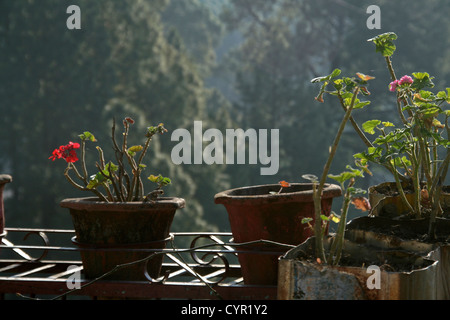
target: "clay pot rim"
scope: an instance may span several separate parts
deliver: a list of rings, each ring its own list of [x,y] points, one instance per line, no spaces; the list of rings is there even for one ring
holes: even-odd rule
[[[232,201],[236,201],[257,200],[255,199],[262,200],[273,201],[277,199],[289,201],[298,201],[307,202],[312,201],[312,197],[313,193],[312,188],[313,183],[291,183],[291,187],[305,187],[308,189],[289,192],[284,192],[280,194],[270,194],[267,189],[280,190],[280,184],[270,184],[250,186],[235,188],[220,192],[215,195],[214,200],[216,204],[223,204]],[[337,184],[325,184],[322,199],[338,197],[342,195],[342,189]],[[249,194],[239,195],[233,193],[252,189],[260,189],[268,193],[254,194]]]
[[[144,202],[140,201],[126,202],[107,202],[101,201],[96,197],[84,197],[80,198],[68,198],[61,201],[60,206],[64,208],[94,211],[115,211],[143,210],[147,210],[152,208],[165,209],[180,209],[185,207],[185,201],[183,198],[171,197],[161,197],[154,201]]]
[[[122,249],[147,249],[151,246],[165,244],[174,239],[174,235],[171,233],[165,239],[152,241],[143,243],[127,243],[121,244],[123,243],[107,244],[96,244],[79,242],[76,236],[71,237],[71,242],[80,248],[84,250],[115,249],[121,248]]]

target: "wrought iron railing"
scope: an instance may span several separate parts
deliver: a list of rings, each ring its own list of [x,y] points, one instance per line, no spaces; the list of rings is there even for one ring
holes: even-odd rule
[[[276,299],[277,286],[260,286],[244,284],[231,233],[215,232],[203,232],[199,233],[183,232],[172,233],[171,238],[165,249],[125,249],[148,252],[148,259],[157,255],[163,255],[164,259],[160,276],[154,280],[143,270],[146,277],[143,281],[121,281],[107,280],[107,276],[122,268],[126,268],[129,264],[121,265],[94,279],[84,279],[83,268],[80,258],[80,250],[87,250],[75,246],[71,240],[74,236],[74,230],[14,228],[5,228],[6,234],[1,240],[0,251],[0,294],[6,299],[14,297],[27,298],[64,299],[81,296],[119,298],[150,298],[201,299]],[[258,254],[278,254],[266,251]],[[258,253],[252,250],[250,254]]]

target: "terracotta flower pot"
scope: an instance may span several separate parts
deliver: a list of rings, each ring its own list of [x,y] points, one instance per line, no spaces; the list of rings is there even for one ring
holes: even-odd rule
[[[262,240],[268,240],[289,245],[299,245],[314,233],[307,225],[302,223],[302,218],[314,218],[314,205],[312,195],[312,184],[293,184],[288,188],[283,188],[282,194],[270,194],[270,192],[277,192],[281,189],[279,184],[244,187],[225,191],[215,195],[215,203],[224,205],[228,213],[231,229],[236,244]],[[257,244],[246,247],[237,247],[239,260],[245,284],[272,285],[277,285],[278,262],[277,258],[290,248],[264,244]],[[330,214],[333,198],[342,195],[341,187],[330,184],[323,190],[322,211],[325,216]],[[253,254],[252,251],[264,252],[266,254]]]
[[[164,249],[167,241],[170,240],[170,229],[176,210],[184,207],[185,203],[184,199],[178,198],[161,198],[154,202],[137,202],[113,203],[100,202],[95,198],[80,198],[78,199],[66,199],[61,202],[61,206],[69,209],[71,214],[76,236],[73,240],[80,248],[84,271],[86,278],[96,278],[111,270],[117,265],[136,261],[148,257],[151,253],[138,249]],[[120,269],[112,274],[108,279],[123,280],[145,280],[144,272],[146,264],[141,263]],[[162,254],[149,260],[147,266],[147,272],[153,278],[158,278],[162,262]]]

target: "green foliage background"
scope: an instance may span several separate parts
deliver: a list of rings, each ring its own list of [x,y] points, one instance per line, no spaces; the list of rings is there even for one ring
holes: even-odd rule
[[[338,0],[97,0],[0,0],[0,172],[13,174],[14,182],[7,186],[6,226],[70,227],[70,217],[58,204],[63,198],[81,196],[62,177],[65,163],[47,160],[53,149],[71,140],[76,141],[78,134],[86,130],[93,132],[106,151],[110,141],[109,136],[112,118],[121,119],[127,115],[137,120],[132,133],[163,122],[170,132],[154,140],[147,172],[171,177],[173,184],[167,190],[167,194],[186,198],[187,208],[177,214],[174,227],[177,231],[229,231],[225,210],[212,202],[214,194],[227,188],[264,183],[275,183],[281,180],[299,181],[304,173],[320,175],[335,130],[343,114],[333,103],[317,104],[314,99],[318,89],[309,80],[339,67],[348,75],[359,71],[376,77],[370,88],[375,98],[365,112],[354,115],[362,121],[372,118],[387,118],[394,105],[387,89],[388,73],[372,45],[365,40],[383,32],[394,31],[399,37],[394,62],[400,75],[424,70],[435,76],[437,88],[448,87],[450,74],[449,1],[443,0],[400,0],[394,1]],[[260,165],[174,165],[169,156],[175,142],[170,141],[171,131],[180,128],[192,129],[194,120],[202,120],[205,128],[280,129],[280,172],[275,176],[259,176]],[[344,137],[332,173],[342,169],[363,146],[352,133]],[[67,6],[77,4],[82,11],[82,30],[67,30]],[[366,8],[374,3],[381,8],[381,30],[368,30]],[[379,175],[365,180],[366,186],[390,178],[386,172],[374,171]],[[89,150],[95,157],[96,151],[93,143]]]

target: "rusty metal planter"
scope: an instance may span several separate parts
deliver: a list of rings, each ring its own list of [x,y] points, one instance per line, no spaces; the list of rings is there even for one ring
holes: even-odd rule
[[[363,256],[367,256],[371,259],[381,255],[388,263],[391,259],[402,258],[409,259],[417,265],[415,270],[407,272],[394,272],[383,270],[379,270],[379,288],[368,287],[368,281],[372,274],[367,265],[363,267],[337,266],[325,266],[303,260],[298,253],[311,247],[312,237],[307,242],[289,251],[280,259],[279,264],[278,299],[283,300],[405,300],[422,299],[420,300],[436,299],[437,295],[436,284],[436,274],[439,263],[410,253],[394,251],[385,251],[355,244],[347,240],[345,244],[345,253]]]
[[[394,191],[397,189],[395,183],[387,182],[369,188],[369,200],[372,206],[371,214],[375,217],[363,217],[355,219],[347,225],[346,237],[351,240],[356,241],[362,241],[377,246],[384,246],[406,250],[415,253],[429,256],[433,260],[439,261],[437,276],[438,280],[437,299],[450,299],[450,248],[448,243],[450,239],[450,220],[445,218],[436,218],[436,235],[441,240],[433,242],[426,242],[419,239],[428,233],[429,219],[399,220],[394,220],[390,219],[401,215],[407,210],[399,195],[389,196],[375,191],[378,187],[384,187]],[[369,230],[368,226],[375,226],[373,225],[386,226],[396,225],[399,228],[416,234],[416,239],[406,239],[381,231],[377,232]],[[440,198],[442,208],[450,208],[450,186],[443,186]],[[405,195],[409,202],[413,204],[414,198],[414,194],[410,193]]]
[[[421,235],[427,235],[429,219],[403,220],[395,220],[376,216],[374,217],[361,217],[354,219],[347,224],[346,238],[357,243],[369,245],[380,248],[401,250],[428,257],[433,260],[438,261],[436,278],[437,292],[436,299],[450,299],[450,247],[448,243],[421,241]],[[436,218],[436,233],[441,239],[450,236],[450,220],[446,219]],[[393,234],[389,234],[388,231],[392,226],[416,234],[416,238],[406,239]],[[384,201],[383,198],[378,205],[382,205]]]
[[[442,244],[436,249],[429,253],[429,258],[435,260],[439,262],[436,277],[437,277],[436,281],[437,285],[437,299],[442,300],[450,300],[450,244]]]
[[[66,199],[61,202],[61,206],[69,209],[71,214],[76,236],[73,240],[80,248],[84,271],[87,278],[96,278],[110,271],[117,265],[133,262],[148,257],[149,253],[139,249],[164,249],[170,237],[170,229],[176,210],[184,207],[185,203],[184,199],[178,198],[162,198],[153,202],[144,203],[140,202],[112,203],[100,202],[93,198],[79,198],[77,199]],[[121,280],[145,280],[144,266],[148,267],[147,272],[153,278],[158,278],[162,262],[162,255],[145,263],[135,264],[122,268],[112,274],[108,279]]]
[[[283,192],[279,194],[270,194],[270,192],[277,192],[281,189],[279,184],[244,187],[225,191],[215,195],[215,203],[224,205],[227,211],[234,240],[237,244],[260,240],[266,240],[291,245],[298,245],[312,235],[312,230],[302,223],[302,219],[307,217],[314,218],[314,205],[312,195],[312,184],[293,184],[288,188],[283,188]],[[288,250],[284,247],[269,246],[264,244],[250,247],[238,247],[238,256],[244,279],[245,284],[270,285],[277,285],[278,257]],[[322,211],[324,215],[330,214],[333,198],[341,195],[342,192],[340,186],[328,184],[323,191],[322,204]],[[265,251],[268,254],[260,254],[244,253],[252,250]]]

